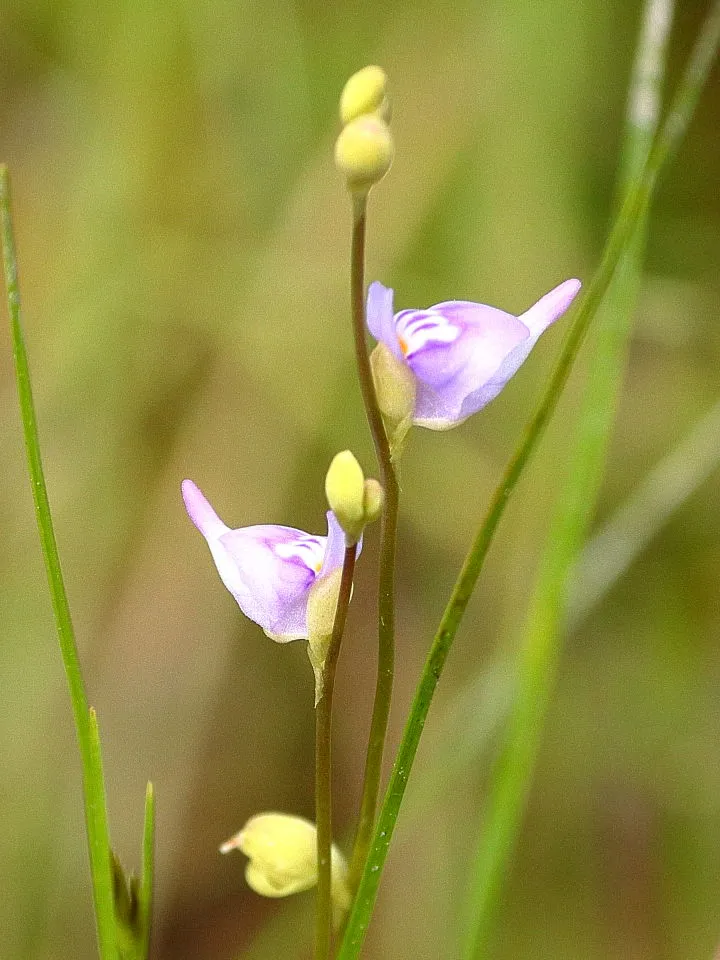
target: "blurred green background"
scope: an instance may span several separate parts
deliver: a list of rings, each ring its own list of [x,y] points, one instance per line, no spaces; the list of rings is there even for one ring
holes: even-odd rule
[[[354,376],[347,316],[348,204],[332,164],[337,97],[347,75],[369,62],[380,62],[392,77],[397,161],[371,205],[369,275],[395,287],[399,308],[465,297],[519,311],[569,275],[589,279],[597,263],[610,213],[626,88],[641,11],[637,0],[483,0],[320,3],[316,0],[5,0],[0,9],[0,157],[12,170],[26,325],[49,486],[90,696],[102,723],[113,841],[126,867],[138,866],[144,784],[153,778],[158,802],[158,873],[153,955],[159,960],[303,958],[313,896],[264,902],[245,886],[241,857],[220,858],[217,846],[260,809],[313,815],[312,677],[302,644],[275,646],[240,613],[219,582],[204,544],[183,513],[178,484],[187,475],[198,481],[228,523],[282,522],[324,533],[322,482],[333,453],[351,445],[370,473],[374,461]],[[713,473],[654,534],[623,578],[570,631],[517,857],[508,879],[494,957],[662,960],[711,956],[720,934],[720,520],[718,475]],[[0,329],[0,625],[0,956],[5,960],[95,957],[77,753],[35,530],[5,324]],[[581,361],[554,423],[504,520],[433,708],[384,881],[365,957],[428,960],[455,957],[458,920],[488,769],[548,516],[566,460],[582,375]],[[647,266],[599,518],[607,518],[720,397],[720,169],[717,68],[683,149],[654,204]],[[399,660],[392,747],[442,606],[487,499],[538,396],[568,324],[560,321],[504,393],[483,413],[448,435],[415,431],[404,462],[399,583]],[[337,816],[343,836],[353,828],[373,681],[374,531],[366,539],[340,672],[336,729]],[[683,0],[673,40],[669,75],[676,78],[706,4]],[[720,458],[720,430],[701,453]]]

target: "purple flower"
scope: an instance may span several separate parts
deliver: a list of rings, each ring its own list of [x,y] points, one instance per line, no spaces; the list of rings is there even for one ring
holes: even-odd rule
[[[367,303],[367,322],[372,335],[389,349],[396,358],[410,369],[416,380],[416,394],[413,422],[417,425],[439,430],[447,429],[460,423],[494,399],[521,365],[544,330],[567,310],[580,289],[580,281],[571,278],[553,289],[518,317],[486,305],[464,301],[448,301],[423,309],[408,309],[393,315],[393,291],[376,281],[369,287]]]
[[[315,536],[293,528],[277,525],[256,525],[233,530],[224,524],[197,486],[190,479],[182,482],[182,494],[189,517],[206,540],[223,583],[234,597],[244,614],[259,625],[272,639],[281,642],[307,638],[307,606],[309,590],[317,578],[328,574],[342,566],[345,547],[345,536],[332,512],[327,512],[328,536]]]

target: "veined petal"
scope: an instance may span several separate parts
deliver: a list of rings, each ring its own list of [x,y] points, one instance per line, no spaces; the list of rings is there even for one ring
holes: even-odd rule
[[[244,613],[280,642],[305,638],[307,634],[306,622],[307,594],[322,566],[325,551],[326,537],[315,537],[293,528],[271,525],[258,525],[226,532],[214,543],[208,542],[222,580],[233,595]]]
[[[445,345],[433,344],[408,358],[409,365],[419,379],[414,423],[440,429],[459,424],[464,418],[463,405],[467,397],[492,379],[508,354],[530,338],[529,329],[517,318],[493,307],[461,301],[452,301],[432,307],[428,313],[441,315],[460,332],[455,340]]]
[[[221,521],[202,493],[192,481],[186,480],[182,486],[183,496],[190,518],[206,539],[222,581],[244,613],[280,642],[307,637],[306,617],[308,592],[324,565],[328,537],[314,536],[293,528],[277,525],[258,525],[232,530]]]
[[[424,310],[404,310],[393,317],[394,337],[388,332],[387,310],[392,306],[380,294],[387,289],[380,285],[373,298],[373,320],[371,332],[393,350],[414,374],[417,384],[413,423],[438,430],[451,428],[482,408],[498,394],[524,361],[542,332],[568,308],[580,289],[580,281],[572,279],[560,284],[519,317],[490,306],[466,301],[445,301]],[[368,317],[370,321],[371,303],[368,298]]]

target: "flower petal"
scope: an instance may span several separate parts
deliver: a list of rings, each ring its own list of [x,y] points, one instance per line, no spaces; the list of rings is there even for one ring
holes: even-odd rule
[[[346,543],[345,535],[333,511],[327,511],[326,515],[328,527],[328,533],[324,558],[319,576],[324,577],[343,566]],[[356,557],[359,557],[362,550],[362,535],[356,544]]]
[[[191,480],[185,479],[181,486],[182,494],[188,515],[196,527],[206,538],[220,535],[229,529],[220,519],[200,490]]]
[[[534,336],[538,336],[568,309],[580,290],[582,285],[578,279],[571,279],[562,283],[545,295],[524,313],[519,318],[529,329]]]
[[[376,281],[370,284],[367,295],[366,315],[368,328],[375,339],[384,343],[398,359],[402,360],[403,356],[398,341],[393,313],[393,290]]]
[[[461,334],[453,343],[429,345],[407,360],[418,379],[418,385],[414,423],[434,429],[446,429],[459,423],[469,414],[463,414],[463,405],[467,397],[492,380],[508,355],[531,337],[526,325],[510,314],[489,306],[461,301],[453,301],[436,305],[429,312],[441,313],[450,322],[461,329]]]
[[[545,295],[517,319],[528,328],[530,336],[516,345],[505,357],[499,367],[489,379],[464,399],[460,412],[460,422],[481,409],[497,396],[526,359],[542,333],[568,309],[581,287],[581,282],[575,278],[562,283]]]
[[[318,573],[325,550],[325,537],[314,537],[293,528],[271,525],[259,525],[229,531],[209,545],[221,578],[244,613],[281,643],[307,637],[306,614],[308,592]]]
[[[564,282],[544,296],[519,318],[493,307],[466,301],[446,301],[424,310],[405,310],[395,316],[396,338],[404,361],[417,378],[417,392],[413,422],[417,425],[439,430],[448,429],[460,423],[494,399],[525,360],[543,331],[567,310],[580,288],[580,281],[573,279]]]
[[[322,567],[326,552],[327,538],[308,534],[294,528],[276,525],[259,525],[231,530],[219,518],[199,489],[190,481],[185,481],[182,486],[185,503],[190,517],[206,539],[222,581],[244,613],[277,640],[283,642],[307,637],[306,613],[308,591]]]
[[[328,531],[325,554],[321,571],[319,576],[325,576],[337,569],[342,567],[344,558],[345,544],[345,535],[335,515],[332,511],[327,511],[326,515]]]

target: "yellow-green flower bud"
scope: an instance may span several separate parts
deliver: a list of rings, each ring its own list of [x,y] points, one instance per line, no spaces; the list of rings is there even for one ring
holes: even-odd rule
[[[384,490],[381,484],[374,478],[365,479],[363,496],[364,518],[366,524],[374,522],[379,518],[382,512],[384,501]]]
[[[364,525],[364,477],[362,469],[351,451],[347,450],[335,455],[326,474],[325,489],[327,500],[346,536],[346,542],[350,545],[357,542]]]
[[[346,125],[361,116],[367,114],[376,114],[387,123],[390,119],[390,106],[387,94],[387,76],[380,66],[371,65],[364,68],[352,75],[345,85],[340,98],[340,117],[342,124]]]
[[[221,854],[237,849],[250,858],[245,871],[249,887],[261,895],[274,898],[286,896],[309,889],[317,883],[317,833],[315,825],[303,818],[269,811],[252,817],[239,832],[220,847]],[[331,852],[331,893],[337,922],[348,908],[350,900],[347,884],[347,865],[340,851],[333,844]]]
[[[311,823],[301,818],[278,813],[264,813],[251,818],[241,831],[221,846],[221,852],[226,853],[237,848],[249,858],[246,870],[247,883],[255,892],[268,897],[283,897],[312,888],[317,880],[316,829]]]
[[[394,151],[393,141],[389,129],[383,120],[374,115],[362,115],[345,126],[337,139],[335,147],[335,164],[344,177],[351,192],[363,194],[368,192],[372,186],[380,181],[388,171],[392,162]]]
[[[309,591],[307,610],[308,656],[312,666],[315,678],[315,707],[320,702],[324,692],[324,668],[333,629],[342,573],[338,568],[330,574],[316,579]]]
[[[416,395],[416,381],[411,369],[397,359],[383,342],[378,342],[371,354],[370,359],[374,383],[379,406],[388,435],[393,459],[397,460],[401,454],[404,441],[413,421]]]

